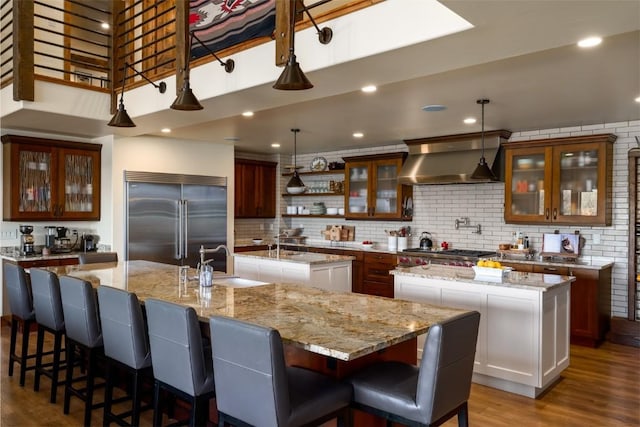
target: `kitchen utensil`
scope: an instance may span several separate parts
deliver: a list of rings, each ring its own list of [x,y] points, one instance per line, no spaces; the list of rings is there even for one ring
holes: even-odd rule
[[[503,243],[499,244],[499,249],[502,250],[510,250],[511,248],[511,244],[509,243]]]
[[[25,234],[31,234],[33,231],[33,226],[31,225],[20,225],[19,228],[20,233]]]
[[[432,249],[433,245],[432,235],[428,232],[422,232],[420,242],[420,248],[423,249]]]

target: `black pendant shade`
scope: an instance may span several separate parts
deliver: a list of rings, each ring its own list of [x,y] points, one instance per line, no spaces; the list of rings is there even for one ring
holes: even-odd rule
[[[482,106],[482,113],[481,124],[482,122],[481,136],[482,154],[478,164],[476,168],[472,174],[470,178],[478,180],[487,180],[496,181],[497,178],[486,162],[484,154],[484,121],[484,106],[491,101],[488,99],[480,99],[476,102]]]
[[[297,169],[296,159],[297,151],[296,152],[297,139],[296,135],[301,130],[297,128],[294,128],[290,130],[294,135],[294,146],[293,167],[294,165],[293,171],[293,175],[287,184],[287,189],[290,193],[292,191],[289,189],[302,189],[305,187],[304,184],[299,176]]]
[[[117,127],[134,127],[136,126],[128,114],[124,106],[122,97],[121,96],[118,109],[116,113],[113,117],[108,124],[108,126]]]
[[[283,71],[273,87],[273,88],[281,90],[303,90],[313,88],[313,84],[309,80],[304,74],[300,67],[299,63],[297,61],[295,54],[291,54]]]
[[[203,106],[199,102],[193,93],[190,87],[189,78],[185,78],[181,89],[177,97],[173,103],[169,108],[176,110],[189,111],[202,110]]]

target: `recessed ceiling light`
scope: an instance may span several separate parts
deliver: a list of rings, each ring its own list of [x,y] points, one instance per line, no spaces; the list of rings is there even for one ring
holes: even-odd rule
[[[468,117],[470,118],[466,118],[462,121],[466,124],[475,124],[477,121],[477,119],[472,117]]]
[[[354,138],[361,138],[365,135],[361,132],[354,132],[353,135]]]
[[[635,102],[636,102],[640,103],[640,97],[639,95],[636,99],[635,97]]]
[[[435,104],[431,104],[433,105],[427,105],[422,107],[422,110],[426,112],[433,112],[442,111],[446,109],[447,107],[443,105]]]
[[[589,37],[581,40],[578,42],[578,46],[584,48],[593,47],[598,45],[602,42],[602,38],[601,37],[593,36],[594,37]]]
[[[368,85],[361,88],[362,92],[368,93],[372,93],[376,91],[377,89],[378,88],[374,85]]]
[[[110,25],[108,23],[104,22],[102,23],[101,24],[101,28],[105,29],[109,29],[110,27]]]
[[[161,131],[163,133],[170,133],[171,131],[171,129],[169,128],[162,128]]]
[[[251,117],[255,114],[254,113],[253,111],[246,111],[241,114],[245,117]]]
[[[280,146],[280,144],[278,143],[273,143],[272,142],[271,147],[275,148],[279,148]]]

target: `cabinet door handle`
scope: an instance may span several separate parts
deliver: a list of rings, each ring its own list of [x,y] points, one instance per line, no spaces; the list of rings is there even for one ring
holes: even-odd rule
[[[545,219],[547,219],[548,221],[549,217],[549,208],[546,208],[545,211]]]
[[[554,208],[553,213],[553,218],[554,220],[557,219],[557,208]]]
[[[558,271],[557,268],[551,267],[544,267],[543,270],[546,271],[554,272]]]

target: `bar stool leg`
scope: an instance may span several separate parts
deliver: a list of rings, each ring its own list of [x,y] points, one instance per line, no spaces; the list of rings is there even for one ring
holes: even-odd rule
[[[63,410],[64,414],[69,414],[71,393],[70,388],[72,385],[72,381],[73,371],[75,363],[75,344],[70,340],[66,338],[66,360],[67,362],[65,380],[65,388]]]
[[[32,322],[25,320],[23,323],[22,349],[21,357],[20,370],[20,386],[24,386],[27,368],[28,352],[30,329]]]
[[[15,353],[17,337],[18,325],[18,320],[14,315],[11,320],[11,335],[10,342],[9,363],[8,376],[13,376],[14,365],[15,361]]]
[[[61,361],[60,360],[62,349],[62,341],[63,333],[59,331],[55,333],[54,340],[54,352],[53,357],[52,376],[51,380],[52,382],[50,396],[50,403],[56,403],[57,397],[57,391],[58,387],[61,383],[59,378],[60,368]]]
[[[84,425],[88,427],[91,423],[91,412],[93,404],[93,399],[95,379],[96,365],[96,351],[93,349],[89,349],[89,360],[87,372],[85,402]]]
[[[39,325],[38,328],[37,335],[36,364],[34,378],[34,388],[33,386],[34,391],[39,391],[40,381],[42,362],[42,357],[44,341],[44,333],[45,331],[43,327]]]
[[[103,427],[109,427],[111,420],[111,414],[113,391],[112,366],[111,360],[107,358],[105,374],[106,375],[105,392],[104,409],[103,422]]]
[[[154,391],[153,412],[154,410],[153,419],[153,426],[160,426],[162,419],[162,414],[160,408],[161,399],[160,396],[161,391],[160,388],[160,384],[156,379],[154,386]]]

